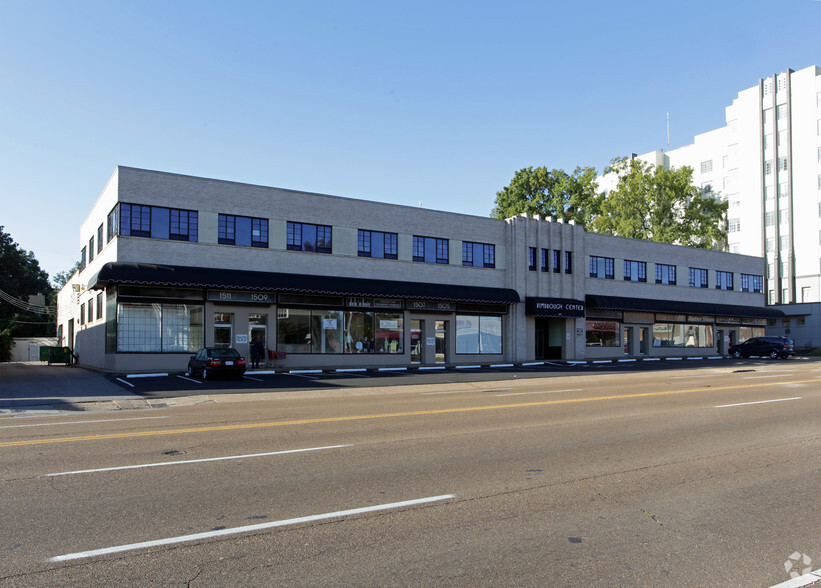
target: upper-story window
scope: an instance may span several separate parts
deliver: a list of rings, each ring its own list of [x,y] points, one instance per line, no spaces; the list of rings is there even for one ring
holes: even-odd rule
[[[173,240],[188,241],[196,242],[198,239],[198,213],[193,211],[174,209],[170,209],[169,214],[170,218],[169,223],[169,238]]]
[[[564,251],[564,274],[572,274],[572,251]]]
[[[702,174],[712,172],[713,165],[712,160],[709,160],[701,162],[701,172]]]
[[[545,272],[549,271],[548,259],[549,255],[549,249],[540,249],[540,267],[541,271]]]
[[[655,282],[659,284],[676,285],[676,266],[656,263],[655,266]]]
[[[741,274],[741,292],[750,292],[759,293],[763,292],[763,276],[759,275]]]
[[[231,245],[260,247],[267,248],[269,243],[268,236],[268,219],[257,218],[233,215],[219,214],[218,219],[218,243]]]
[[[86,260],[86,254],[87,250],[84,246],[81,251],[80,260],[80,270],[82,271],[86,266],[87,265]]]
[[[97,232],[97,253],[101,253],[103,246],[103,226],[102,224],[98,227]]]
[[[537,271],[537,266],[536,261],[537,249],[536,247],[528,247],[528,269],[531,271]],[[819,216],[821,216],[821,205],[819,205]]]
[[[124,236],[130,236],[151,237],[151,211],[152,207],[148,206],[129,204],[124,203],[120,205],[120,234]]]
[[[464,241],[462,245],[462,265],[478,267],[495,268],[495,245],[489,244],[470,242]]]
[[[708,288],[708,270],[706,269],[689,267],[689,286],[693,287]]]
[[[301,251],[305,251],[332,254],[332,226],[303,223],[287,221],[287,249]]]
[[[118,206],[111,210],[107,217],[107,242],[109,242],[118,234],[119,230],[119,208]]]
[[[92,236],[88,244],[88,258],[89,264],[92,260],[93,262],[95,252],[94,241],[94,237]]]
[[[153,206],[122,203],[119,206],[119,219],[116,214],[109,214],[109,238],[116,228],[119,220],[119,233],[122,236],[135,236],[196,242],[198,238],[197,211],[192,211]]]
[[[560,273],[561,271],[560,260],[561,262],[561,251],[553,249],[551,253],[552,260],[552,269],[553,273]]]
[[[449,263],[449,250],[448,252],[449,243],[447,239],[443,239],[431,237],[426,237],[413,235],[413,260],[430,263],[436,263],[445,264]]]
[[[717,270],[715,273],[716,289],[727,290],[734,290],[733,281],[733,272],[719,271]]]
[[[398,254],[397,245],[398,237],[397,233],[390,233],[358,229],[358,256],[363,257],[370,257],[390,259],[398,259]]]
[[[594,256],[590,256],[590,278],[614,279],[614,258],[609,258]]]
[[[624,281],[632,281],[645,282],[647,281],[646,274],[646,262],[638,261],[624,260]]]

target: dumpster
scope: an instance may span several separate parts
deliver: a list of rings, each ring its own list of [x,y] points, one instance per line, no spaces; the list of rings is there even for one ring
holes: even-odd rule
[[[49,346],[40,346],[39,349],[39,361],[44,362],[48,361],[49,355],[49,350],[52,348]]]
[[[47,361],[49,366],[53,363],[63,363],[67,365],[71,364],[72,360],[72,350],[68,347],[48,347]]]

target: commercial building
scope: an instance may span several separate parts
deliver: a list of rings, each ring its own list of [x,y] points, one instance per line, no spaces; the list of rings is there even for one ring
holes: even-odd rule
[[[80,229],[82,267],[58,295],[58,338],[73,348],[81,364],[111,372],[185,369],[189,355],[202,346],[233,346],[247,356],[254,341],[261,340],[267,350],[287,353],[284,368],[400,367],[433,364],[464,365],[556,359],[571,360],[635,357],[700,356],[722,353],[734,342],[763,332],[767,320],[782,314],[765,308],[762,258],[592,234],[573,224],[523,216],[502,220],[124,167],[117,168]]]
[[[638,156],[653,165],[679,168],[686,165],[694,169],[694,184],[727,200],[729,204],[728,213],[729,251],[766,258],[765,287],[768,303],[792,315],[796,310],[781,306],[821,302],[821,68],[812,66],[798,71],[789,70],[760,79],[756,85],[740,92],[726,109],[726,126],[695,136],[693,144],[665,152],[658,151]],[[807,328],[792,334],[789,326],[777,321],[771,334],[796,335],[796,344],[801,347],[821,347],[821,331]],[[800,311],[806,312],[819,307],[806,304]],[[821,318],[807,319],[807,323],[818,324]]]

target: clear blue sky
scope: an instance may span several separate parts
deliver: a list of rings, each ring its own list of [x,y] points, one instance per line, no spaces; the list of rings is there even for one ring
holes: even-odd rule
[[[32,250],[49,275],[70,268],[79,256],[81,224],[117,165],[130,166],[452,211],[488,216],[496,194],[522,167],[542,165],[569,170],[590,164],[600,171],[614,156],[666,147],[666,112],[671,116],[671,149],[692,142],[694,135],[724,125],[724,109],[741,90],[774,73],[821,64],[821,0],[648,2],[550,1],[381,2],[106,0],[0,0],[0,223],[24,249]]]

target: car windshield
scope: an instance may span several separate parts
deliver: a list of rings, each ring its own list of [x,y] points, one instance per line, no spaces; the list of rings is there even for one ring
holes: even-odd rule
[[[211,357],[218,358],[234,358],[239,357],[239,353],[234,349],[230,348],[228,349],[212,349],[209,354]]]

